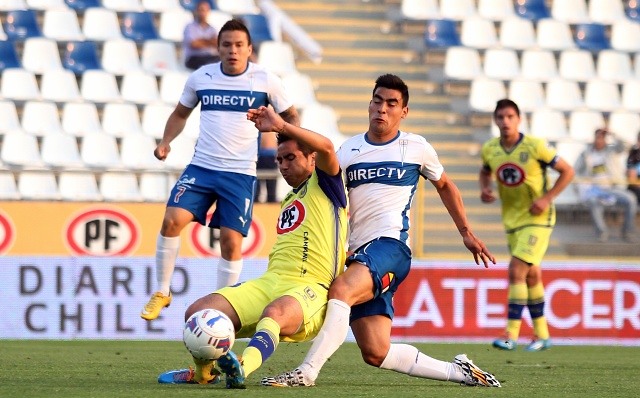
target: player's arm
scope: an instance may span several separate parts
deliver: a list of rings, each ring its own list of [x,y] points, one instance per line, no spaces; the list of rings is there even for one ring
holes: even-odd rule
[[[310,148],[317,153],[316,158],[316,167],[333,177],[339,173],[340,168],[333,144],[327,137],[309,130],[294,125],[286,121],[271,108],[263,106],[257,109],[250,109],[247,114],[247,119],[253,121],[256,127],[259,131],[266,132],[274,131],[288,136],[306,146]]]
[[[165,160],[171,149],[170,144],[180,133],[184,128],[187,120],[192,111],[193,110],[179,103],[170,115],[166,123],[162,139],[154,151],[155,157],[160,160]]]
[[[455,224],[460,234],[467,249],[472,252],[476,264],[480,264],[481,259],[486,269],[489,262],[496,263],[495,257],[489,251],[484,243],[474,235],[470,227],[467,219],[461,194],[453,181],[452,181],[444,171],[438,181],[430,180],[436,189],[442,201]]]
[[[285,121],[295,126],[300,126],[300,120],[299,115],[296,108],[293,105],[284,111],[279,113],[280,117]]]
[[[479,182],[481,194],[480,198],[483,203],[491,203],[495,201],[496,197],[493,192],[492,183],[492,177],[491,170],[487,166],[483,166],[479,172]]]
[[[571,182],[574,176],[574,168],[561,158],[558,158],[553,167],[554,170],[558,171],[559,175],[553,186],[542,196],[533,202],[529,211],[534,215],[541,214],[550,204]]]

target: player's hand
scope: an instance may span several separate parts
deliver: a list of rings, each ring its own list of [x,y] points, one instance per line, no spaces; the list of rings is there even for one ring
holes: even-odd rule
[[[167,157],[171,149],[170,145],[160,142],[154,151],[154,156],[158,159],[162,161],[164,161]]]
[[[481,190],[481,195],[480,197],[482,202],[485,203],[492,203],[497,199],[492,190],[491,189]]]
[[[539,215],[548,208],[550,204],[549,200],[543,197],[540,198],[535,200],[532,204],[529,209],[530,214],[535,215],[533,216]]]
[[[279,131],[285,123],[280,116],[271,108],[262,106],[256,109],[249,109],[247,113],[247,119],[253,122],[255,126],[259,131],[264,132]]]
[[[476,264],[480,265],[481,260],[485,268],[489,268],[489,262],[496,264],[496,260],[494,255],[489,251],[485,244],[470,231],[467,231],[463,236],[463,243],[467,248],[473,255]]]

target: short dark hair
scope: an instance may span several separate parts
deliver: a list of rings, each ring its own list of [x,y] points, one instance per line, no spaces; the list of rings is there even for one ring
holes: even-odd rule
[[[245,32],[248,40],[248,44],[251,45],[252,41],[250,33],[248,29],[241,19],[233,18],[225,23],[220,30],[218,34],[219,38],[223,32],[230,31],[241,31]]]
[[[520,115],[520,111],[518,105],[513,101],[509,99],[501,99],[497,101],[495,109],[493,113],[494,119],[497,115],[498,111],[499,111],[506,108],[510,108],[514,109],[514,110],[519,117]]]
[[[385,74],[380,76],[376,79],[372,94],[375,94],[375,91],[380,87],[394,90],[398,90],[401,94],[403,103],[402,104],[403,108],[407,106],[409,102],[409,92],[408,87],[402,79],[396,75],[390,74]]]
[[[289,141],[295,141],[297,145],[299,150],[306,156],[308,156],[315,151],[312,150],[307,146],[303,144],[284,134],[277,134],[277,142],[278,146],[283,143]]]

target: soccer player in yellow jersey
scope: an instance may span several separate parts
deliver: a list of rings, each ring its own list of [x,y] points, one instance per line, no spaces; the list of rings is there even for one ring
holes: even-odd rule
[[[552,201],[572,180],[574,173],[573,168],[566,162],[542,139],[519,133],[520,112],[516,103],[508,99],[497,101],[493,116],[501,135],[484,143],[481,154],[483,164],[479,176],[482,202],[491,203],[496,200],[491,180],[495,176],[502,205],[502,216],[511,256],[508,271],[509,281],[507,326],[504,335],[494,341],[492,346],[505,350],[516,349],[521,323],[522,311],[527,305],[533,322],[535,336],[525,350],[538,351],[551,347],[549,333],[544,311],[544,291],[540,265],[546,251],[555,221],[555,210]],[[550,166],[560,174],[551,188],[547,170]]]
[[[232,351],[217,360],[217,365],[226,376],[226,388],[244,388],[245,377],[257,369],[276,349],[279,341],[301,342],[313,339],[322,325],[326,310],[328,290],[331,283],[343,271],[346,258],[347,212],[347,198],[340,167],[333,145],[328,138],[285,122],[273,109],[263,107],[248,110],[247,118],[262,132],[278,131],[277,161],[280,172],[288,184],[293,187],[282,202],[280,215],[277,224],[277,240],[270,253],[267,271],[260,277],[238,285],[225,287],[196,300],[186,311],[185,320],[199,310],[211,308],[223,311],[233,322],[237,337],[252,337],[240,360]],[[157,380],[161,383],[210,383],[218,381],[217,372],[214,368],[214,361],[204,362],[196,361],[195,370],[187,369],[171,371],[161,374]]]

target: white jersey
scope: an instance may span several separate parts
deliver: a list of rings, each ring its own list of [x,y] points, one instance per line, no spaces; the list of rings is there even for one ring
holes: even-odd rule
[[[259,134],[253,123],[245,118],[248,109],[271,104],[277,113],[281,113],[293,105],[286,95],[280,78],[263,67],[250,62],[246,71],[239,75],[227,75],[222,72],[221,62],[202,66],[189,76],[179,102],[189,108],[195,108],[200,102],[201,106],[200,119],[200,131],[191,163],[208,169],[241,173],[256,176],[256,168]]]
[[[434,149],[423,137],[413,134],[399,131],[398,136],[386,144],[373,144],[368,141],[365,134],[354,136],[342,144],[337,153],[341,167],[345,171],[349,200],[350,225],[349,248],[353,250],[378,237],[388,237],[397,239],[409,245],[410,208],[420,176],[436,181],[440,179],[443,172],[443,168]]]

